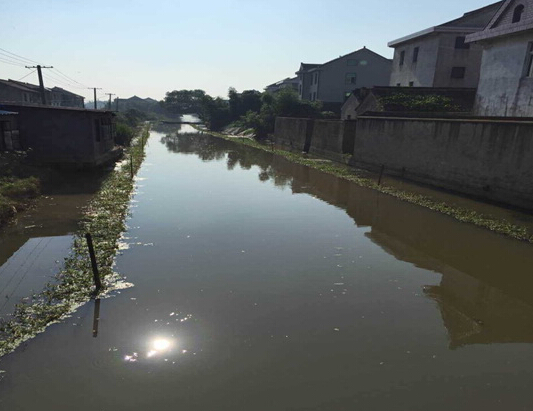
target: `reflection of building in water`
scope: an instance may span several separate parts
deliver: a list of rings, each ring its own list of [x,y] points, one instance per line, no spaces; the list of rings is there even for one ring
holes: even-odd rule
[[[468,275],[455,270],[449,270],[443,274],[441,285],[426,287],[425,294],[438,301],[444,324],[448,331],[451,349],[470,344],[509,343],[533,343],[533,306],[517,298],[507,295],[502,291]]]
[[[427,287],[426,294],[438,302],[445,325],[449,332],[452,348],[467,344],[482,343],[533,342],[533,296],[530,291],[533,287],[533,278],[530,274],[533,266],[533,252],[530,244],[522,243],[459,222],[442,214],[401,201],[373,190],[366,189],[328,174],[289,161],[266,152],[246,148],[224,141],[204,140],[184,141],[184,148],[189,152],[195,152],[203,158],[218,158],[221,152],[230,153],[227,158],[229,170],[239,165],[243,168],[258,166],[261,171],[257,177],[263,181],[271,180],[279,187],[291,187],[294,194],[305,193],[344,210],[359,227],[370,227],[367,237],[397,259],[443,275],[440,286]]]

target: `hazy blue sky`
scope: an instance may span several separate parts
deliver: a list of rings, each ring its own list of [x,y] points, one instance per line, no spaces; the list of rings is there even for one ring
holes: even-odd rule
[[[493,3],[481,0],[411,1],[386,0],[376,1],[342,0],[319,1],[315,0],[226,0],[183,1],[115,0],[2,0],[1,5],[0,48],[46,65],[52,65],[63,73],[86,86],[97,86],[123,97],[137,96],[161,99],[168,90],[200,88],[213,95],[225,96],[230,85],[238,89],[263,89],[266,85],[293,75],[301,62],[322,63],[365,46],[387,57],[392,57],[392,50],[387,47],[388,41],[460,16],[465,12]],[[0,78],[19,79],[31,71],[24,68],[4,63],[5,55],[0,54]],[[50,75],[81,88],[70,87],[72,91],[90,97],[93,93],[49,70],[45,85],[68,87],[52,79]],[[36,73],[24,80],[37,83]]]

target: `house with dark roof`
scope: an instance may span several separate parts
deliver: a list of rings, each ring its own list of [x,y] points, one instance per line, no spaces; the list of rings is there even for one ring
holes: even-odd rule
[[[500,8],[483,30],[467,36],[467,44],[482,48],[483,52],[480,71],[480,79],[476,97],[474,110],[476,114],[487,116],[500,116],[533,117],[533,0],[507,0]]]
[[[114,101],[115,107],[118,107],[118,111],[125,112],[132,109],[137,110],[144,112],[154,112],[158,113],[163,111],[158,101],[151,98],[142,98],[135,95],[127,99],[116,98]]]
[[[0,150],[9,150],[13,149],[26,151],[30,160],[38,164],[46,164],[78,168],[87,168],[100,166],[116,160],[121,153],[121,149],[115,146],[116,128],[115,114],[109,111],[67,107],[55,107],[47,105],[17,104],[19,105],[0,103],[0,122],[9,121],[10,125],[2,125],[3,145]]]
[[[73,107],[84,108],[84,97],[71,92],[62,88],[58,87],[53,87],[51,90],[52,97],[50,105],[58,107]]]
[[[478,85],[482,53],[482,46],[466,42],[466,36],[484,29],[501,7],[504,2],[500,1],[467,13],[460,18],[411,34],[388,43],[388,46],[395,49],[389,86],[416,87],[445,87],[474,88]]]
[[[293,77],[295,78],[287,78],[285,79],[269,85],[265,88],[265,92],[270,93],[275,93],[283,89],[289,88],[298,91],[299,81],[298,77]]]
[[[14,104],[42,104],[42,99],[39,86],[32,84],[8,79],[10,80],[0,80],[0,102]],[[57,107],[84,107],[84,97],[71,92],[59,87],[55,87],[51,89],[45,87],[44,90],[46,104]]]
[[[15,104],[38,104],[42,101],[38,90],[36,90],[23,83],[16,82],[12,80],[4,80],[0,79],[0,102],[3,102]]]
[[[362,87],[383,86],[388,85],[391,69],[392,61],[364,47],[358,50],[322,64],[311,64],[301,63],[300,68],[296,73],[298,77],[298,90],[301,99],[313,101],[342,104],[351,94],[354,89]]]

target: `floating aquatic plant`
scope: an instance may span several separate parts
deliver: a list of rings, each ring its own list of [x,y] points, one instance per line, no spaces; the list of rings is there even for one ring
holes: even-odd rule
[[[144,158],[144,144],[149,136],[149,126],[147,123],[125,151],[125,160],[119,164],[103,183],[101,188],[84,212],[80,228],[74,237],[71,253],[64,261],[63,269],[55,276],[55,280],[46,285],[43,291],[28,298],[22,303],[17,305],[11,317],[0,321],[0,357],[11,352],[22,343],[45,330],[47,326],[66,317],[81,305],[89,301],[93,295],[94,287],[90,260],[84,236],[88,232],[92,234],[99,270],[103,280],[104,289],[101,296],[106,296],[111,291],[125,287],[120,275],[114,273],[112,267],[122,234],[125,230],[125,220],[134,186],[133,176],[138,170]]]

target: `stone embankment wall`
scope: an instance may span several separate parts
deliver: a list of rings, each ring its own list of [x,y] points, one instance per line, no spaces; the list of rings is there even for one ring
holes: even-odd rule
[[[384,166],[385,173],[483,198],[533,210],[533,121],[471,118],[455,119],[405,118],[361,116],[357,121],[330,121],[302,119],[278,118],[276,122],[276,143],[339,161],[347,154],[351,154],[350,164],[357,167],[377,170]]]

